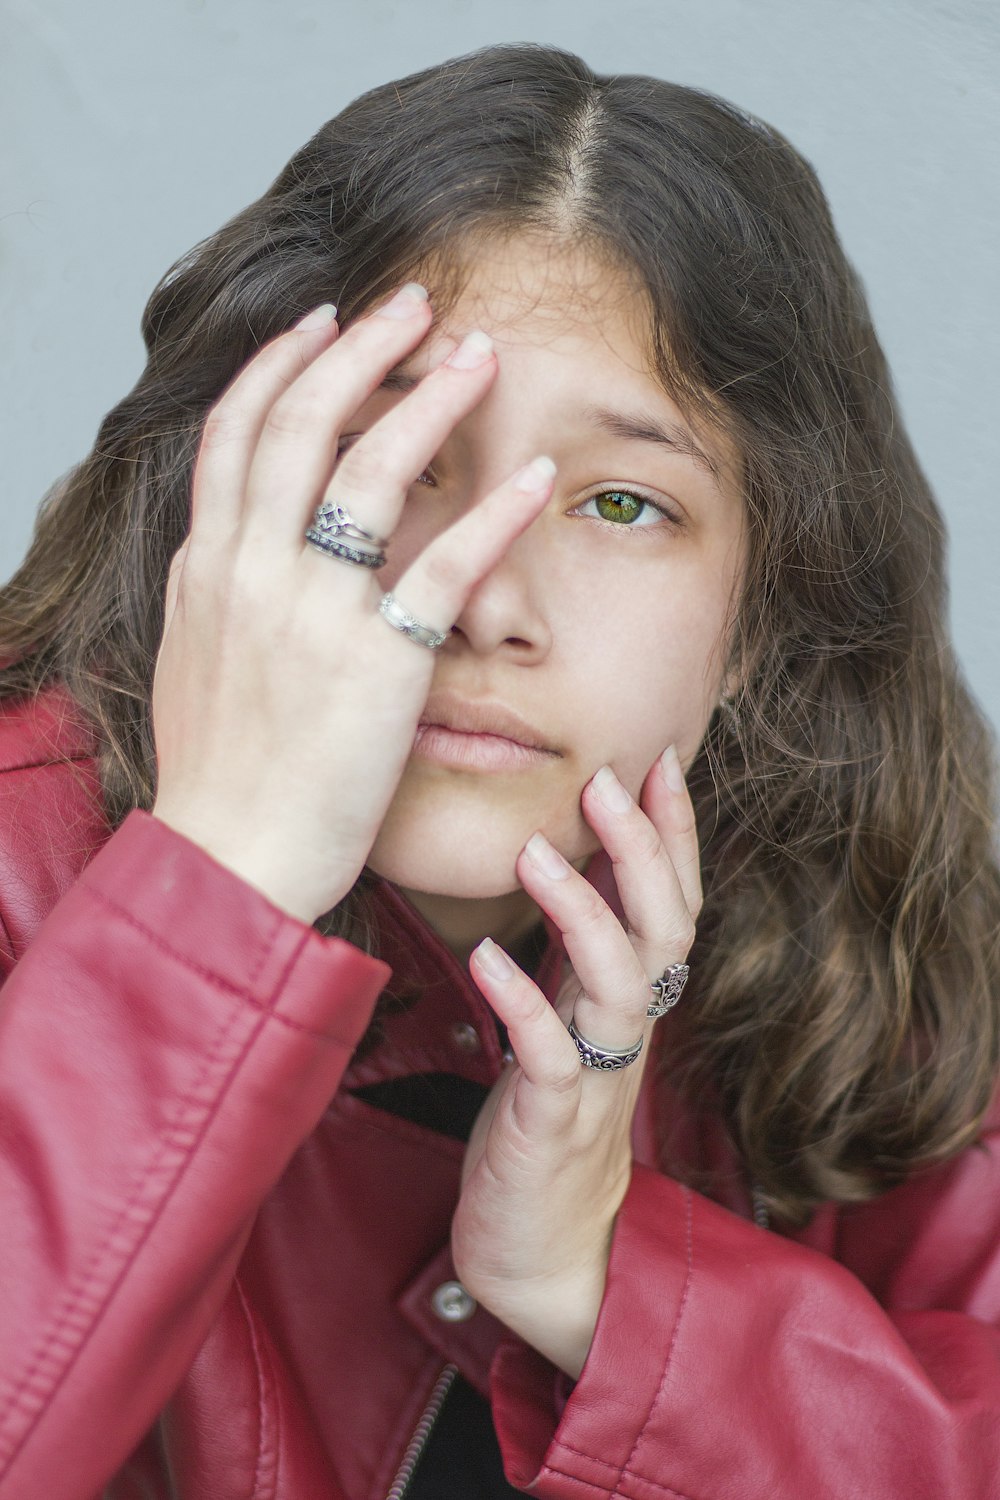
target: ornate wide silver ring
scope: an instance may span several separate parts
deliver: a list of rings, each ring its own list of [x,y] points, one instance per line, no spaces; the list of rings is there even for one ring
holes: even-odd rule
[[[379,612],[393,628],[419,644],[431,650],[437,650],[446,642],[449,632],[443,634],[419,621],[407,611],[391,593],[387,592],[382,597],[379,604]]]
[[[623,1049],[602,1048],[582,1036],[576,1029],[574,1019],[569,1022],[568,1030],[577,1048],[582,1066],[605,1071],[616,1071],[629,1066],[636,1061],[642,1051],[643,1041],[641,1035],[637,1043]]]

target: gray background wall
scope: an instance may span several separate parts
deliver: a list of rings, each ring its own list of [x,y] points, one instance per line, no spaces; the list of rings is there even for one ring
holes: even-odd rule
[[[491,41],[538,40],[570,47],[600,70],[649,72],[718,91],[779,126],[818,167],[848,251],[863,274],[916,446],[944,507],[952,535],[953,621],[958,647],[974,688],[995,723],[1000,723],[1000,615],[995,575],[1000,555],[998,204],[1000,121],[1000,9],[993,0],[543,0],[354,0],[0,0],[0,456],[0,579],[10,574],[26,546],[37,501],[50,483],[88,449],[101,414],[127,390],[142,367],[138,323],[144,299],[166,265],[260,192],[313,129],[364,88]]]

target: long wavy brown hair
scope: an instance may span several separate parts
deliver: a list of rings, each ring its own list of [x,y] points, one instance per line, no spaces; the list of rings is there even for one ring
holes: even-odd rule
[[[652,365],[686,411],[734,439],[743,459],[750,548],[732,650],[739,693],[714,719],[690,778],[703,837],[707,896],[692,965],[697,984],[671,1047],[671,1075],[722,1112],[751,1177],[779,1217],[800,1223],[819,1201],[865,1199],[974,1140],[998,1075],[1000,883],[991,846],[991,737],[961,681],[946,634],[942,522],[904,431],[862,290],[840,247],[814,171],[777,131],[713,96],[646,77],[595,75],[579,58],[553,48],[492,47],[372,91],[348,107],[297,154],[266,194],[171,270],[150,299],[142,325],[149,361],[135,389],[103,422],[92,454],[48,496],[27,561],[0,596],[1,694],[8,699],[62,683],[97,728],[102,783],[111,824],[152,801],[156,774],[149,705],[168,561],[187,531],[191,469],[206,411],[255,349],[320,302],[333,299],[347,322],[406,275],[435,266],[439,277],[476,238],[531,230],[587,245],[639,279],[650,300]],[[355,934],[359,896],[354,892],[326,925]]]

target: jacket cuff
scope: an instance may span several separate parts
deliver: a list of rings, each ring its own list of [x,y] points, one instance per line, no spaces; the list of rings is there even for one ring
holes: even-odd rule
[[[378,995],[392,974],[388,965],[339,938],[326,937],[280,908],[193,842],[147,812],[133,811],[83,872],[79,883],[101,904],[168,956],[207,979],[213,987],[240,997],[276,1018],[351,1051],[365,1030]]]
[[[494,1359],[491,1388],[495,1423],[510,1483],[531,1493],[593,1500],[595,1491],[615,1494],[664,1377],[687,1294],[691,1262],[691,1192],[673,1180],[637,1164],[616,1222],[605,1293],[587,1361],[568,1397],[566,1377],[532,1348],[512,1337],[504,1341]],[[651,1256],[650,1239],[655,1239],[655,1256]]]

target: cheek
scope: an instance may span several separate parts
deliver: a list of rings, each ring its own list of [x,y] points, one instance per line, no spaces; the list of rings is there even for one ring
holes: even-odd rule
[[[653,762],[668,743],[675,743],[685,765],[694,759],[717,700],[722,675],[728,596],[702,569],[664,566],[662,556],[655,560],[615,562],[601,573],[598,586],[583,587],[580,580],[567,591],[565,610],[575,624],[567,646],[567,669],[575,682],[572,690],[593,770],[608,759],[634,793]]]

